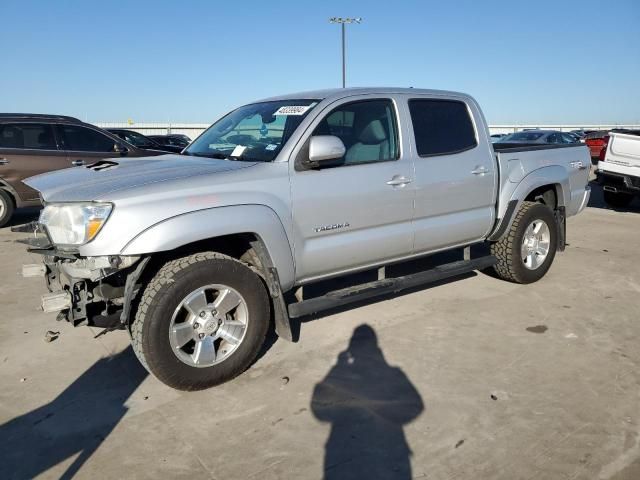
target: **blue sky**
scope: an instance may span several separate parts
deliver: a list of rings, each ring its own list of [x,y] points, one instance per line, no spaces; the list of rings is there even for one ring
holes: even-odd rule
[[[2,0],[0,6],[2,55],[0,65],[0,111],[22,111],[70,114],[91,121],[145,121],[210,122],[237,105],[274,94],[341,86],[339,26],[327,23],[330,16],[362,16],[363,24],[348,27],[348,86],[408,86],[457,90],[474,95],[481,104],[490,123],[640,123],[640,0],[515,1],[430,0],[414,1],[226,1],[62,1]]]

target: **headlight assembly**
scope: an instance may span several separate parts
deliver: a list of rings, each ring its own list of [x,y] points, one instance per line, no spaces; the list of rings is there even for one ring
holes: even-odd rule
[[[44,208],[40,216],[39,223],[45,226],[53,243],[59,245],[82,245],[92,240],[97,234],[107,220],[113,208],[112,204],[106,203],[71,203],[69,204],[50,204]]]

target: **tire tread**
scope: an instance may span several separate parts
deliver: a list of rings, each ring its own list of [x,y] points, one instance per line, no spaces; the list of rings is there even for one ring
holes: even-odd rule
[[[193,254],[171,260],[164,264],[144,288],[135,316],[131,324],[131,345],[137,358],[149,373],[155,374],[150,368],[147,360],[143,343],[143,327],[148,319],[151,306],[157,300],[157,296],[165,285],[175,282],[186,268],[204,261],[217,260],[230,261],[242,268],[249,268],[244,262],[223,254],[215,252],[206,251]],[[195,390],[208,387],[210,385],[196,385],[181,377],[176,373],[164,375],[163,382],[175,388],[182,390]],[[242,370],[246,369],[254,359],[252,358],[243,363]],[[266,335],[266,327],[264,334],[260,336],[263,342]]]
[[[498,260],[493,269],[499,277],[505,280],[516,283],[527,283],[515,267],[522,261],[520,257],[519,244],[516,240],[524,218],[531,209],[542,204],[530,201],[524,201],[519,209],[509,230],[505,236],[498,241],[491,244],[491,252]]]

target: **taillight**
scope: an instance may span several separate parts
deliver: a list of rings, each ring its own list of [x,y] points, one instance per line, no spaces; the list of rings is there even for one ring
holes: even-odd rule
[[[610,137],[608,135],[604,137],[603,138],[603,147],[600,152],[599,155],[599,161],[605,161],[606,151],[607,151],[608,143]]]
[[[599,154],[599,161],[603,161],[604,163],[606,154],[607,147],[606,146],[602,148]]]

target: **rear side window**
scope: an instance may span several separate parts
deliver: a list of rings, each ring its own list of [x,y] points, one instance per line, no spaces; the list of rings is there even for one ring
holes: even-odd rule
[[[62,125],[61,128],[63,132],[65,141],[65,148],[68,150],[77,151],[100,152],[114,152],[115,141],[109,137],[101,133],[91,129],[79,126],[69,125]]]
[[[43,150],[55,150],[57,149],[52,126],[47,124],[23,123],[24,124],[15,123],[13,124],[4,124],[0,125],[0,148],[30,149]]]
[[[461,152],[475,147],[477,143],[472,121],[465,103],[459,101],[447,100],[413,99],[408,102],[412,121],[418,156],[429,156],[451,154]]]

